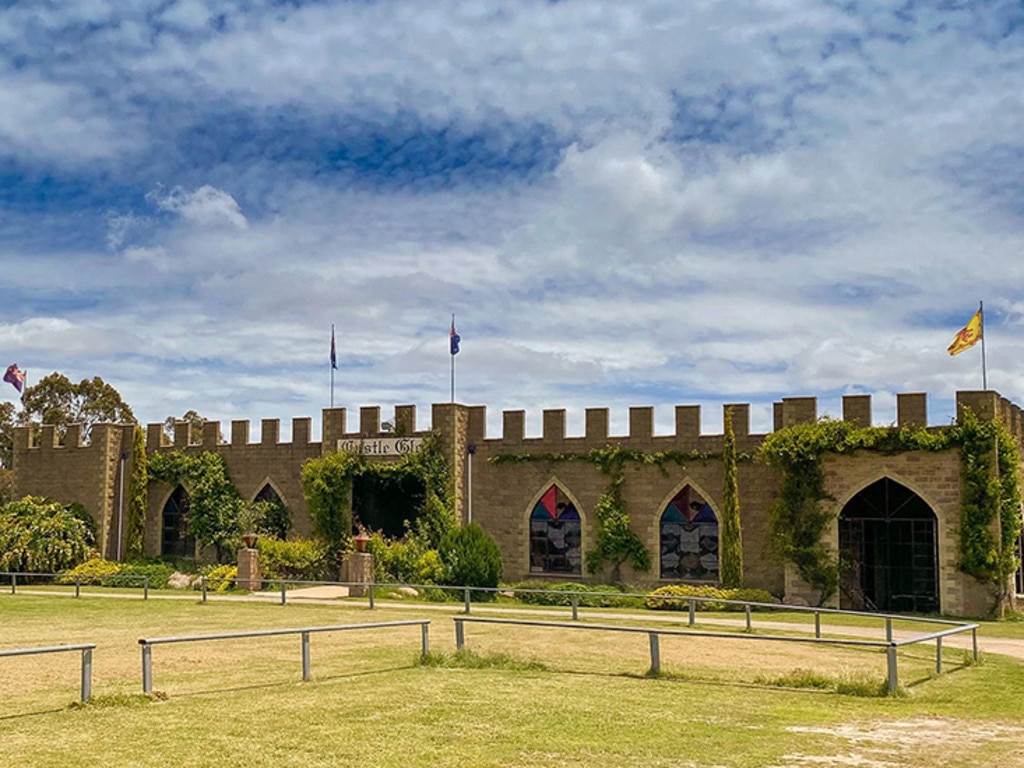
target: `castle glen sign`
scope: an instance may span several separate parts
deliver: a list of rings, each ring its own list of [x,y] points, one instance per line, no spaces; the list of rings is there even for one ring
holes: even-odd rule
[[[351,453],[357,453],[367,456],[399,456],[411,453],[420,449],[423,444],[423,437],[393,437],[389,438],[370,438],[338,439],[338,450]]]

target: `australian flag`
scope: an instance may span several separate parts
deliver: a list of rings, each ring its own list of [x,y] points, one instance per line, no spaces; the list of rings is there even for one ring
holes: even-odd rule
[[[453,315],[450,331],[450,354],[453,356],[459,353],[461,338],[455,329],[454,318]]]
[[[14,386],[20,393],[23,392],[26,376],[25,372],[20,370],[16,364],[12,364],[7,369],[3,379]]]

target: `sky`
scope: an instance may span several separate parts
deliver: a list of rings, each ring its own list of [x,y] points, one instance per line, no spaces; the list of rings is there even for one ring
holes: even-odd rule
[[[321,0],[76,0],[0,0],[0,350],[34,382],[56,370],[74,380],[99,376],[118,390],[143,424],[194,411],[215,420],[280,418],[287,438],[292,417],[313,417],[314,437],[331,398],[330,333],[335,325],[337,352],[333,397],[356,431],[360,406],[418,405],[419,428],[429,428],[430,405],[451,400],[451,316],[463,341],[455,361],[456,401],[488,407],[488,436],[499,436],[502,409],[525,409],[528,434],[539,434],[542,409],[566,408],[569,434],[582,434],[585,407],[608,407],[613,435],[627,432],[629,406],[654,406],[656,433],[671,433],[674,404],[701,404],[705,432],[721,432],[722,403],[751,403],[752,430],[771,430],[771,403],[789,396],[818,396],[819,412],[839,416],[843,394],[872,394],[876,424],[895,420],[895,392],[928,392],[931,423],[950,423],[956,390],[982,389],[981,344],[953,358],[945,349],[984,300],[987,385],[1024,404],[1024,98],[1024,7],[999,0],[560,0]]]

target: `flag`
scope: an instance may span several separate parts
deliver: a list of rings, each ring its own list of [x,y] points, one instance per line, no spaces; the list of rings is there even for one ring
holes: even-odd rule
[[[13,364],[8,367],[4,376],[4,381],[8,382],[11,384],[21,393],[24,387],[26,374],[18,368],[17,364]]]
[[[975,345],[983,336],[983,315],[982,308],[980,308],[969,321],[956,335],[947,350],[950,355],[956,355]]]
[[[456,331],[454,323],[454,318],[453,316],[450,332],[450,354],[453,356],[459,353],[460,347],[461,337]]]
[[[334,327],[332,323],[331,337],[330,348],[330,363],[332,369],[337,369],[336,353],[335,336]]]

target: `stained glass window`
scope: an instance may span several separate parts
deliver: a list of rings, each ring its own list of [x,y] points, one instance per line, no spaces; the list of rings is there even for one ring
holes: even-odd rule
[[[535,505],[530,518],[530,572],[580,574],[582,560],[581,541],[581,520],[578,510],[557,485],[552,485]]]
[[[162,513],[162,531],[161,554],[170,556],[183,557],[193,557],[195,553],[195,538],[188,533],[188,518],[190,502],[189,496],[183,487],[178,485],[166,503]]]
[[[687,484],[668,504],[662,514],[660,522],[660,576],[664,579],[682,579],[708,581],[717,581],[719,574],[718,547],[718,522],[709,504]]]

